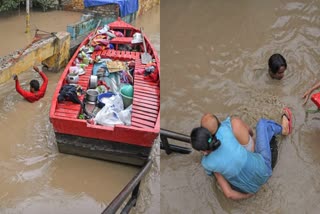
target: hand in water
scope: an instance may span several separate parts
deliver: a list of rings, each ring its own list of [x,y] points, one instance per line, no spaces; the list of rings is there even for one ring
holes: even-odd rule
[[[303,105],[305,105],[306,104],[311,93],[311,91],[309,90],[307,91],[306,91],[302,97],[302,99],[305,99]]]

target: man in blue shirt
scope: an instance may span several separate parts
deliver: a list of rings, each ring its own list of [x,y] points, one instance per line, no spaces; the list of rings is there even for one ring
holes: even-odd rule
[[[260,119],[256,128],[256,142],[254,152],[249,148],[243,146],[248,144],[253,135],[252,131],[238,118],[228,118],[221,123],[214,115],[209,116],[205,115],[202,119],[201,123],[202,127],[192,129],[191,136],[192,147],[197,150],[202,152],[204,155],[201,163],[208,175],[214,174],[226,197],[236,200],[248,198],[258,191],[263,184],[266,183],[272,174],[270,142],[273,136],[280,134],[285,136],[291,133],[292,116],[290,109],[285,107],[281,125],[273,121],[264,119]]]

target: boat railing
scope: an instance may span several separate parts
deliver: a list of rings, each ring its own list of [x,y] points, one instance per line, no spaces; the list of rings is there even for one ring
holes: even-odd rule
[[[183,134],[179,133],[164,129],[160,129],[160,148],[166,151],[166,154],[170,154],[173,152],[184,154],[188,154],[192,152],[191,148],[179,146],[180,145],[170,144],[168,140],[169,139],[171,139],[184,142],[190,144],[191,140],[190,141],[190,136]]]
[[[126,214],[130,212],[131,208],[135,206],[139,195],[139,189],[141,181],[147,173],[152,165],[152,161],[150,158],[149,160],[144,166],[131,180],[122,190],[113,200],[108,206],[102,213],[103,214],[112,214],[116,213],[121,206],[125,202],[131,192],[131,196],[124,207],[121,211],[120,213],[122,214]]]

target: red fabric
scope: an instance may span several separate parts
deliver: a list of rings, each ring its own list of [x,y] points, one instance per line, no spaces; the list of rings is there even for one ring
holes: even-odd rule
[[[110,88],[111,87],[107,86],[107,85],[104,81],[100,80],[98,80],[98,85],[97,83],[98,86],[102,85],[106,87],[108,91]]]
[[[158,82],[159,80],[159,76],[157,68],[156,70],[155,68],[154,72],[153,72],[149,75],[148,75],[143,78],[149,79],[154,82]]]
[[[18,79],[15,81],[16,85],[16,91],[20,94],[28,101],[32,103],[39,100],[40,99],[45,95],[46,90],[48,83],[48,79],[44,73],[43,72],[39,72],[39,73],[43,80],[43,83],[40,88],[39,91],[37,91],[33,93],[29,91],[23,90],[20,85]]]
[[[320,108],[320,93],[316,93],[312,95],[311,98],[311,99],[318,108]]]

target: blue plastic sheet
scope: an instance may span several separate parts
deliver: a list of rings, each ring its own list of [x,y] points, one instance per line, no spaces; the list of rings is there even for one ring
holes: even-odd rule
[[[123,17],[127,15],[131,14],[139,10],[139,5],[138,0],[84,0],[84,5],[85,7],[98,6],[109,4],[118,4],[120,8],[120,16]]]

